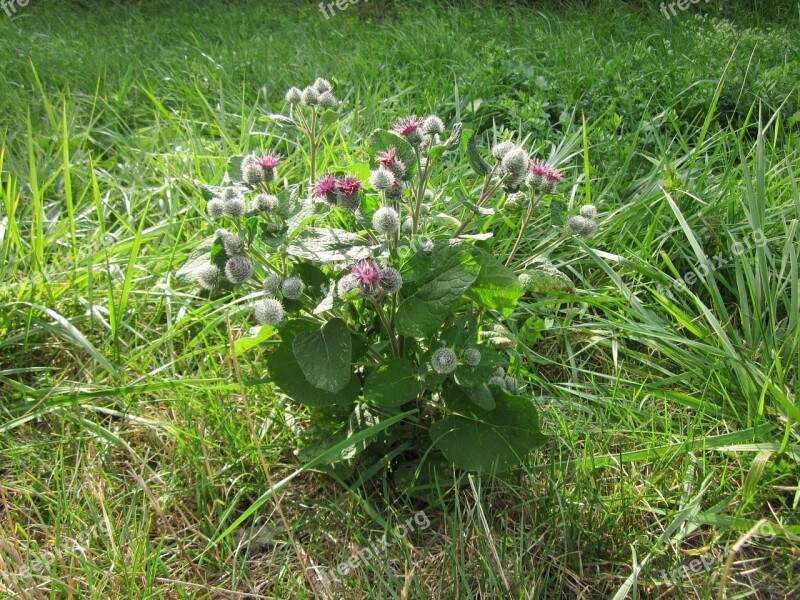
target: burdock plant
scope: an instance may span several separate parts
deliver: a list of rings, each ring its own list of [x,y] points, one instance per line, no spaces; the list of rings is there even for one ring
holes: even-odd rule
[[[570,219],[558,193],[565,177],[555,166],[531,156],[530,150],[511,140],[497,142],[485,158],[475,135],[456,124],[449,128],[438,115],[400,117],[390,129],[376,129],[349,157],[364,153],[370,162],[336,169],[318,152],[325,138],[347,139],[332,83],[321,77],[309,85],[292,87],[285,95],[288,114],[266,116],[284,140],[293,133],[306,151],[283,156],[288,147],[264,149],[228,159],[228,171],[220,186],[203,186],[211,237],[200,242],[178,274],[180,280],[196,286],[206,298],[246,292],[252,300],[246,317],[259,337],[271,341],[264,349],[268,374],[278,393],[305,407],[307,427],[298,431],[298,457],[308,461],[327,451],[325,463],[347,476],[360,466],[383,465],[408,485],[403,473],[420,482],[435,475],[435,466],[450,462],[461,469],[503,472],[515,467],[546,439],[540,431],[535,398],[518,376],[517,304],[524,295],[571,287],[571,281],[544,257],[530,255],[532,237],[545,229],[564,241],[596,232],[597,207],[586,204]],[[550,222],[536,221],[538,207],[549,200]],[[465,155],[471,168],[465,176],[455,165]],[[510,225],[514,229],[496,237],[493,232]]]

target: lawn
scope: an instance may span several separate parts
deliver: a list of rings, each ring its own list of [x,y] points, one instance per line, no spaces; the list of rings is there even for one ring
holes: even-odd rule
[[[0,598],[398,598],[800,598],[800,405],[797,400],[800,360],[800,7],[790,2],[688,3],[684,9],[643,2],[362,2],[321,10],[315,2],[30,2],[6,0],[0,11]],[[512,136],[531,153],[557,163],[564,176],[556,198],[568,214],[589,203],[597,207],[597,233],[583,239],[553,227],[555,209],[536,211],[516,250],[517,216],[500,192],[488,200],[494,214],[466,230],[492,235],[496,256],[548,257],[570,284],[523,295],[508,316],[501,354],[538,415],[547,441],[503,475],[442,468],[435,483],[399,467],[399,454],[338,469],[317,460],[306,435],[314,412],[283,394],[266,365],[280,336],[254,338],[253,293],[207,293],[175,276],[197,244],[214,232],[202,188],[221,184],[231,156],[281,149],[283,178],[302,181],[308,152],[271,114],[287,114],[286,89],[329,78],[340,103],[341,128],[318,147],[318,170],[359,172],[370,160],[370,134],[409,114],[440,116],[448,129],[461,122],[487,156],[494,143]],[[465,143],[440,158],[446,185],[434,190],[439,230],[468,214],[454,196],[476,189]]]

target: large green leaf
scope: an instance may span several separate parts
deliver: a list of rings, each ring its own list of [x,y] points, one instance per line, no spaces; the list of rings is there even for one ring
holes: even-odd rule
[[[475,249],[467,244],[457,244],[451,245],[437,244],[431,252],[418,252],[421,257],[417,260],[417,255],[408,263],[411,268],[407,281],[410,293],[398,308],[397,319],[397,329],[400,334],[412,337],[425,337],[432,335],[457,305],[462,295],[476,279],[480,271]]]
[[[292,342],[293,353],[307,381],[313,386],[331,393],[336,393],[349,384],[352,375],[351,360],[352,349],[350,332],[345,322],[337,318],[326,323],[317,331],[307,331],[299,333]]]
[[[495,386],[491,386],[496,406],[493,410],[486,410],[479,407],[455,386],[445,389],[445,398],[447,405],[455,414],[432,424],[429,433],[434,445],[460,469],[486,472],[504,472],[520,464],[530,451],[542,445],[546,440],[539,427],[538,413],[530,399],[507,394]]]
[[[391,147],[395,148],[397,156],[402,160],[406,168],[403,180],[410,180],[416,169],[416,155],[412,146],[402,137],[392,132],[381,129],[377,129],[372,134],[369,139],[371,153],[370,160],[370,167],[373,169],[377,168],[378,164],[375,160],[375,154],[380,151],[384,151]]]
[[[484,384],[473,387],[460,388],[461,390],[474,404],[483,409],[488,410],[492,410],[496,407],[496,403],[492,394],[488,386]]]
[[[195,247],[182,267],[177,271],[176,276],[181,283],[190,284],[195,282],[199,271],[211,264],[211,251],[217,238],[215,235],[214,237],[203,240]]]
[[[491,166],[483,159],[477,146],[475,137],[473,135],[469,135],[467,142],[467,156],[470,164],[473,170],[477,175],[482,176],[489,174],[491,171]]]
[[[308,227],[300,233],[287,248],[287,253],[293,256],[322,263],[337,261],[353,261],[370,256],[370,243],[359,235],[341,229]]]
[[[404,358],[393,358],[379,365],[367,378],[364,385],[364,399],[380,407],[390,408],[399,406],[415,398],[421,389],[421,384],[414,371],[412,363]]]
[[[465,295],[470,299],[488,308],[499,311],[503,316],[509,316],[515,308],[519,299],[523,294],[522,286],[517,277],[511,270],[503,265],[491,254],[481,251],[480,256],[481,269],[477,279],[467,291]]]
[[[344,388],[335,393],[331,393],[315,387],[307,381],[293,353],[291,343],[285,341],[267,358],[267,367],[274,383],[279,387],[281,391],[293,400],[302,404],[319,407],[339,404],[343,405],[352,404],[358,396],[360,391],[360,381],[357,375],[352,374],[348,383]]]

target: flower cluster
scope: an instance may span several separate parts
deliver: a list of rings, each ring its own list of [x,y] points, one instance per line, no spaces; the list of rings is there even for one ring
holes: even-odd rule
[[[276,169],[284,157],[279,154],[266,154],[260,157],[254,154],[250,154],[242,160],[241,167],[242,177],[245,183],[251,186],[255,186],[263,182],[272,182],[276,177]]]
[[[279,295],[286,299],[296,300],[302,297],[306,286],[300,277],[295,276],[284,278],[274,273],[269,273],[262,282],[263,298],[255,302],[253,307],[256,320],[261,324],[274,325],[280,324],[284,318],[284,307],[278,297]]]
[[[522,340],[505,323],[526,314],[516,307],[525,294],[572,288],[570,279],[534,253],[533,230],[544,230],[534,218],[550,216],[552,226],[564,227],[566,203],[553,197],[544,216],[536,212],[542,198],[556,194],[563,176],[554,166],[532,157],[522,145],[510,140],[498,142],[483,157],[478,136],[463,133],[458,123],[447,130],[441,117],[410,115],[396,121],[391,129],[378,128],[368,138],[370,172],[337,169],[326,151],[344,139],[346,121],[330,110],[338,105],[330,81],[320,78],[307,86],[287,90],[288,113],[266,117],[283,132],[296,131],[302,159],[286,170],[283,145],[231,158],[221,187],[205,186],[208,216],[223,225],[194,250],[176,277],[205,289],[248,293],[252,299],[249,321],[278,330],[265,357],[270,379],[280,393],[309,408],[310,426],[299,431],[314,449],[315,425],[320,436],[349,430],[348,419],[369,420],[372,412],[405,411],[416,406],[418,416],[397,424],[375,450],[395,452],[399,447],[410,462],[436,454],[463,468],[487,471],[508,470],[543,442],[534,405],[522,395],[522,384],[506,371]],[[588,204],[567,221],[567,230],[590,236],[596,229],[597,208]],[[494,411],[492,420],[482,423],[450,418],[460,402],[473,403],[483,411]],[[515,427],[515,448],[512,454],[489,433],[496,427]],[[367,440],[338,463],[351,467],[371,441]],[[473,170],[462,179],[463,170],[451,165],[463,150]],[[521,218],[488,218],[499,210],[525,212]],[[516,368],[529,369],[524,353],[518,352]],[[333,405],[337,411],[317,410]]]
[[[377,297],[380,293],[393,294],[399,292],[403,284],[402,276],[398,270],[389,266],[381,265],[370,259],[362,259],[353,266],[350,272],[338,280],[336,290],[339,297],[345,299],[353,297]]]
[[[288,90],[285,95],[285,100],[291,104],[298,104],[313,107],[319,107],[325,109],[333,108],[339,103],[332,93],[332,86],[330,82],[323,78],[317,78],[313,84],[301,90],[297,87],[293,87]]]
[[[360,207],[360,192],[362,185],[359,179],[353,176],[343,176],[325,175],[317,181],[313,187],[313,193],[315,197],[322,199],[333,205],[337,205],[347,210],[354,212]]]
[[[572,216],[568,221],[568,228],[575,234],[584,237],[590,237],[596,233],[597,229],[597,224],[595,220],[597,213],[597,209],[593,204],[588,204],[581,207],[578,215]]]

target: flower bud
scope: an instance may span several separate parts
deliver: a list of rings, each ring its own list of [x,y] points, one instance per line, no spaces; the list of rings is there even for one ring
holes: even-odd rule
[[[261,211],[266,212],[271,212],[277,209],[279,204],[279,200],[276,196],[262,193],[257,195],[254,201],[256,208]]]
[[[350,292],[359,288],[359,282],[356,276],[352,274],[348,274],[339,279],[336,286],[337,295],[341,298],[347,297]]]
[[[492,155],[498,160],[502,160],[508,152],[516,147],[514,143],[510,141],[504,141],[495,145],[492,149]]]
[[[403,284],[403,280],[399,271],[392,267],[382,267],[380,275],[380,285],[387,293],[392,294],[399,292]]]
[[[283,282],[283,278],[278,275],[274,273],[269,273],[263,281],[262,285],[265,295],[270,297],[274,297],[280,289]]]
[[[329,93],[332,89],[332,85],[329,81],[321,77],[316,79],[313,85],[314,89],[321,94]]]
[[[395,183],[395,177],[391,171],[381,166],[372,172],[369,179],[370,183],[375,190],[384,191],[391,189]]]
[[[506,199],[503,205],[503,209],[507,212],[513,214],[520,212],[523,206],[521,200],[523,199],[520,194],[510,194]]]
[[[244,198],[239,195],[238,196],[232,197],[228,200],[224,202],[224,213],[235,218],[241,217],[246,212],[246,204]]]
[[[442,347],[434,351],[431,356],[431,366],[433,370],[440,374],[448,374],[453,372],[457,365],[457,357],[454,351],[446,347]]]
[[[217,219],[221,218],[225,213],[224,204],[222,200],[218,198],[213,198],[208,202],[206,207],[208,213],[212,218]]]
[[[479,365],[481,361],[481,355],[480,351],[476,348],[470,348],[465,351],[463,355],[464,363],[469,366],[474,367]]]
[[[329,92],[325,92],[320,95],[319,100],[319,107],[327,109],[332,108],[337,105],[337,101],[333,94]]]
[[[595,206],[596,205],[588,204],[582,206],[579,211],[580,215],[588,219],[595,219],[597,214],[597,210]]]
[[[504,156],[501,163],[502,173],[507,174],[506,185],[509,187],[516,187],[523,182],[528,171],[530,163],[530,159],[527,153],[521,148],[515,147],[507,152]]]
[[[424,120],[422,124],[422,128],[427,134],[431,135],[442,134],[445,127],[442,119],[435,115],[431,115]]]
[[[381,207],[373,215],[372,223],[375,230],[382,234],[387,234],[394,233],[398,228],[400,223],[398,214],[394,208],[388,207]]]
[[[304,105],[311,106],[315,106],[319,103],[319,99],[320,93],[314,88],[310,86],[305,88],[302,92],[301,100]]]
[[[568,228],[575,234],[584,237],[590,237],[597,231],[597,225],[593,220],[579,215],[571,217],[568,221]]]
[[[261,324],[272,325],[277,325],[284,319],[284,310],[282,305],[276,298],[265,298],[255,302],[254,307],[254,312],[256,320]]]
[[[245,182],[250,185],[256,185],[260,183],[264,180],[264,171],[257,163],[243,167],[242,172],[242,177]]]
[[[520,394],[521,388],[519,381],[514,377],[506,377],[503,382],[502,386],[506,392],[510,394],[515,395]]]
[[[221,273],[219,268],[213,264],[208,264],[197,270],[196,279],[201,288],[208,290],[214,289],[218,286]]]
[[[502,367],[498,367],[490,379],[487,383],[490,385],[496,385],[503,386],[506,376],[505,370]]]
[[[244,239],[239,235],[235,233],[226,231],[217,233],[222,242],[225,253],[230,257],[241,254],[244,251],[245,245]]]
[[[305,285],[301,279],[295,276],[296,277],[291,277],[283,281],[281,285],[281,293],[285,298],[294,299],[298,298],[302,295],[305,288]]]
[[[251,277],[254,271],[254,267],[252,261],[244,255],[236,255],[228,259],[225,266],[225,275],[230,282],[235,285],[241,284]]]
[[[302,93],[300,89],[296,87],[292,87],[285,93],[285,100],[292,104],[297,104],[301,102],[302,98]]]

